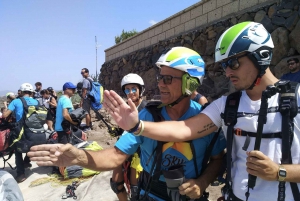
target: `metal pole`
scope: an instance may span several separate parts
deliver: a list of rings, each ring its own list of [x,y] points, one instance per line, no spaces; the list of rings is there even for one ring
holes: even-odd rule
[[[96,51],[96,80],[97,78],[98,79],[97,66],[97,45],[98,47],[97,42],[97,38],[95,35],[95,39]],[[98,81],[98,80],[97,80],[97,81]]]

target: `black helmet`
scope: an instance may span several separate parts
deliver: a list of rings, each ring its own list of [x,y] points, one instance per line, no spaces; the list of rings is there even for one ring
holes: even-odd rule
[[[47,90],[51,92],[52,90],[53,92],[53,88],[52,87],[48,87]]]

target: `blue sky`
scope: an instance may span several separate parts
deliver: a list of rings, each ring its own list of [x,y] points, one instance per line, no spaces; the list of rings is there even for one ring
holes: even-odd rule
[[[114,37],[120,34],[122,30],[130,30],[134,29],[141,31],[162,20],[198,2],[197,0],[186,0],[182,1],[176,0],[128,0],[130,1],[97,0],[0,0],[0,67],[1,71],[0,86],[0,91],[7,90],[16,92],[22,83],[27,82],[33,84],[38,81],[43,82],[43,89],[51,86],[56,90],[61,90],[62,86],[65,82],[70,81],[75,84],[82,79],[80,73],[81,69],[85,67],[89,69],[92,74],[95,74],[96,70],[95,36],[97,36],[98,44],[98,72],[105,59],[104,50],[114,45]]]

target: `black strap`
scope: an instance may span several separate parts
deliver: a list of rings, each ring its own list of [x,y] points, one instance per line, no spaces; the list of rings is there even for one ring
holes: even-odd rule
[[[243,136],[256,137],[257,135],[257,133],[251,132],[246,131],[238,129],[234,129],[234,134],[237,136]],[[262,138],[280,138],[281,140],[282,136],[282,132],[278,132],[274,133],[264,133],[262,134]]]
[[[231,94],[227,97],[226,102],[224,114],[224,122],[227,127],[228,125],[227,132],[227,142],[226,140],[227,148],[226,160],[227,166],[227,173],[226,180],[227,190],[230,191],[225,193],[228,194],[232,191],[231,173],[232,165],[232,158],[231,153],[232,155],[233,136],[234,126],[237,122],[237,113],[241,95],[242,95],[241,91],[238,91]]]
[[[293,164],[292,159],[291,152],[291,148],[293,140],[294,134],[294,118],[297,114],[298,111],[296,93],[297,95],[299,84],[297,83],[290,82],[291,84],[291,89],[285,93],[280,94],[280,112],[282,116],[282,131],[284,131],[284,135],[282,137],[282,158],[281,163],[284,164]],[[284,201],[285,199],[285,183],[287,182],[279,182],[278,191],[278,201]],[[296,183],[292,182],[290,182],[291,189],[293,194],[294,200],[300,200],[300,195],[298,187]]]
[[[212,152],[214,146],[218,138],[219,134],[222,129],[223,128],[219,128],[217,132],[214,135],[214,136],[205,152],[204,159],[203,157],[202,165],[201,174],[203,173],[206,168],[208,164],[208,162],[210,158],[210,156]],[[194,154],[193,155],[194,157]]]

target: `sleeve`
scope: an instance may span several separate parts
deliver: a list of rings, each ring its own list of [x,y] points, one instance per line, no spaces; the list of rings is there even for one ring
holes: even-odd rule
[[[226,148],[226,141],[223,131],[221,130],[217,139],[214,145],[213,149],[211,153],[211,156],[213,156],[217,155]]]
[[[143,136],[135,136],[127,132],[124,132],[124,133],[118,141],[116,142],[115,147],[116,147],[122,151],[122,152],[126,154],[131,155],[135,153],[142,142],[143,140],[142,141]]]
[[[214,101],[205,108],[201,113],[202,113],[208,116],[218,128],[222,126],[222,121],[221,114],[224,110],[224,106],[226,101],[226,96],[223,96],[218,99]]]
[[[64,109],[68,109],[73,108],[73,106],[71,100],[67,98],[64,98],[62,102],[62,108]]]
[[[8,110],[9,110],[13,112],[15,110],[16,106],[16,100],[18,99],[14,100],[8,105]]]
[[[136,136],[133,134],[125,131],[121,138],[116,142],[115,146],[119,149],[126,154],[132,155],[133,154],[137,151],[138,147],[143,144],[144,140],[144,137],[142,136]],[[152,116],[148,111],[148,110],[144,108],[144,109],[139,112],[139,118],[142,120],[149,121],[153,121],[153,117]]]
[[[17,200],[19,201],[24,200],[22,193],[18,185],[18,184],[11,174],[5,171],[0,171],[0,175],[1,185],[0,187],[1,191],[1,196],[3,200]]]
[[[83,82],[83,87],[81,88],[89,89],[90,87],[90,83],[88,79],[84,79]]]

